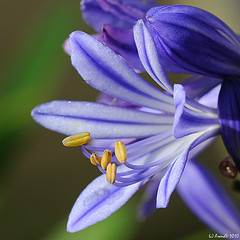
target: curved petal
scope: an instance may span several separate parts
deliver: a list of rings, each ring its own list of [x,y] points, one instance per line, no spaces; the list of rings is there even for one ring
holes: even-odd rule
[[[193,75],[185,80],[181,83],[183,85],[186,92],[187,97],[191,98],[192,99],[198,99],[200,98],[207,93],[212,89],[221,83],[222,83],[222,79],[218,78],[213,78],[206,76],[197,75]]]
[[[94,31],[101,32],[102,30],[102,26],[105,24],[112,24],[116,26],[123,27],[130,27],[132,24],[126,21],[116,18],[117,17],[112,14],[113,13],[107,12],[103,9],[102,8],[96,0],[82,0],[81,2],[81,6],[82,16],[86,23],[96,30]]]
[[[210,227],[219,233],[225,235],[223,234],[240,233],[240,215],[239,211],[233,202],[228,194],[223,188],[217,180],[205,169],[200,165],[196,163],[190,162],[187,165],[183,175],[178,185],[178,192],[184,201],[193,212],[204,222]]]
[[[175,64],[191,72],[206,75],[218,77],[227,76],[239,76],[240,72],[240,43],[233,31],[224,23],[219,19],[210,13],[201,9],[195,7],[182,5],[168,5],[168,6],[152,8],[146,13],[146,25],[151,34],[153,35],[159,52],[164,59],[175,62]]]
[[[80,31],[75,31],[70,36],[71,59],[73,65],[88,84],[97,89],[109,95],[137,105],[144,106],[160,110],[164,108],[165,111],[175,111],[172,107],[172,99],[150,84],[143,79],[127,65],[126,61],[107,47],[92,37]]]
[[[126,187],[119,188],[107,183],[105,175],[101,175],[90,183],[83,191],[78,198],[75,203],[70,213],[67,225],[67,232],[74,232],[79,231],[87,227],[105,219],[124,205],[141,186],[141,183],[139,183]]]
[[[188,139],[192,141],[189,144],[186,140],[184,147],[185,145],[185,150],[182,150],[182,151],[176,159],[170,166],[166,172],[165,172],[158,189],[156,207],[159,208],[166,208],[168,204],[171,195],[173,191],[174,191],[180,180],[186,164],[189,154],[190,152],[192,157],[196,156],[193,154],[199,154],[196,152],[192,152],[193,149],[201,144],[203,144],[201,147],[204,147],[204,143],[206,141],[210,144],[209,140],[217,135],[218,131],[214,128],[213,130],[205,132],[197,133],[190,135],[180,139],[178,140],[182,140],[190,138]]]
[[[172,116],[163,115],[161,118],[159,114],[141,112],[137,110],[107,105],[98,103],[66,101],[55,101],[47,103],[38,106],[32,111],[32,115],[35,121],[47,128],[67,135],[71,135],[82,132],[90,132],[92,138],[117,138],[143,137],[157,134],[170,128],[172,123]]]
[[[98,32],[101,32],[103,24],[112,24],[112,25],[124,28],[129,28],[139,19],[144,17],[147,10],[153,7],[159,5],[153,1],[149,0],[144,1],[140,0],[123,0],[119,1],[113,0],[81,0],[81,7],[83,18],[84,20]]]
[[[175,189],[181,177],[186,164],[186,163],[190,149],[186,149],[172,164],[165,174],[164,175],[159,185],[157,195],[156,207],[159,208],[166,208],[168,204],[170,197],[172,193]]]
[[[228,79],[223,82],[220,92],[218,104],[219,114],[219,120],[221,127],[221,132],[224,143],[229,153],[232,157],[234,161],[237,166],[238,170],[240,170],[240,83],[239,79],[235,79],[229,80]]]
[[[140,59],[144,67],[148,73],[162,88],[171,93],[173,92],[172,88],[173,88],[167,77],[166,73],[164,72],[159,60],[159,56],[154,42],[148,30],[144,24],[145,23],[141,20],[140,19],[134,27],[134,37]]]
[[[210,116],[206,114],[199,112],[194,111],[190,109],[185,106],[186,100],[186,94],[182,85],[178,84],[174,84],[174,91],[175,111],[174,122],[173,127],[174,137],[179,138],[180,138],[187,135],[205,130],[206,130],[210,127],[217,126],[218,124],[218,120],[216,116]]]
[[[139,58],[133,36],[133,32],[132,28],[130,29],[121,28],[108,24],[109,25],[104,25],[103,29],[103,33],[102,33],[104,41],[108,47],[109,47],[124,58],[126,60],[130,67],[139,71],[145,71],[144,67],[143,67]]]
[[[218,104],[218,98],[221,87],[221,84],[219,84],[207,93],[201,97],[198,101],[199,103],[212,108],[217,108]]]

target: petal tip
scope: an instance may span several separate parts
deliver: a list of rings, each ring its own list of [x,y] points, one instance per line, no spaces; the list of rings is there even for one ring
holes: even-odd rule
[[[159,208],[167,208],[169,201],[169,199],[162,199],[162,201],[156,201],[156,206],[157,210]]]

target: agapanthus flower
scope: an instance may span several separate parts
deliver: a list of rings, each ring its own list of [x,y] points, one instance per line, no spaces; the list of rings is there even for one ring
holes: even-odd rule
[[[197,101],[186,96],[186,92],[183,86],[178,84],[173,87],[170,83],[161,66],[154,41],[145,26],[137,24],[134,29],[134,36],[140,59],[147,72],[159,86],[165,90],[164,92],[145,81],[128,65],[124,59],[94,38],[80,31],[76,31],[70,35],[71,60],[73,65],[82,77],[89,85],[113,98],[127,102],[130,106],[120,106],[114,105],[114,100],[110,105],[99,103],[68,101],[54,101],[37,106],[32,112],[33,119],[46,128],[71,136],[64,140],[64,144],[69,146],[80,145],[82,151],[103,174],[88,185],[78,198],[70,214],[68,224],[68,231],[73,232],[78,231],[106,218],[119,208],[142,186],[148,182],[149,190],[157,208],[166,207],[170,197],[180,179],[189,156],[193,157],[200,152],[193,150],[197,148],[203,149],[220,131],[220,127],[216,108],[203,104],[212,100],[212,95],[203,92],[210,88],[208,84],[201,89],[197,88],[198,82],[194,81],[185,89],[194,89],[194,97]],[[147,209],[144,214],[149,214]]]
[[[240,38],[222,21],[211,13],[195,7],[180,5],[168,6],[152,8],[147,12],[145,20],[141,20],[138,24],[146,27],[153,37],[160,56],[190,72],[218,78],[222,80],[222,86],[218,101],[218,115],[221,128],[221,134],[226,147],[238,170],[240,170]]]

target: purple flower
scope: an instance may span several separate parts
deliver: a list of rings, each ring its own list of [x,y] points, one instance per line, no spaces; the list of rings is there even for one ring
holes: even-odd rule
[[[201,74],[207,76],[211,76],[219,78],[223,82],[221,91],[218,102],[218,111],[222,137],[226,147],[237,167],[240,171],[240,39],[227,25],[214,15],[201,9],[189,6],[179,5],[159,7],[150,9],[147,13],[144,21],[140,20],[138,24],[147,27],[153,38],[157,47],[160,56],[190,72]]]
[[[70,44],[72,64],[87,83],[96,89],[112,97],[128,103],[130,107],[87,102],[61,101],[54,101],[37,106],[31,113],[35,121],[47,128],[69,136],[83,132],[89,132],[92,140],[86,145],[81,146],[82,152],[90,159],[95,156],[96,160],[95,164],[103,174],[87,186],[76,201],[70,214],[67,229],[71,232],[78,231],[106,218],[121,207],[141,186],[149,182],[149,192],[151,192],[157,208],[162,208],[167,206],[170,197],[180,179],[190,153],[192,158],[200,151],[193,151],[197,147],[201,149],[219,134],[220,128],[218,121],[217,109],[203,104],[212,100],[212,94],[216,97],[215,89],[207,94],[205,89],[209,89],[209,84],[198,90],[194,88],[199,84],[192,80],[186,89],[195,89],[194,96],[198,101],[188,98],[182,85],[171,86],[161,66],[154,42],[145,25],[136,25],[134,29],[134,36],[140,59],[147,72],[165,92],[161,91],[144,80],[119,56],[107,47],[92,37],[80,31],[75,32],[70,35]],[[113,143],[120,140],[126,145],[127,159],[120,161],[118,156],[117,149],[113,147]],[[143,211],[146,215],[152,208],[151,204]],[[107,170],[101,163],[106,160]],[[125,150],[119,153],[126,156]],[[112,154],[112,163],[108,160]],[[113,167],[115,162],[117,166],[117,170]],[[111,184],[106,181],[105,172],[108,180]],[[91,155],[92,151],[96,155]],[[98,158],[102,155],[102,160]]]

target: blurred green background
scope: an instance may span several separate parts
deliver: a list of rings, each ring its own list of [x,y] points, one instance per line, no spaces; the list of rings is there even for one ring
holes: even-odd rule
[[[30,113],[35,106],[41,103],[56,99],[77,100],[94,100],[97,95],[96,91],[89,87],[78,75],[71,65],[69,57],[62,51],[62,44],[71,32],[78,29],[90,33],[94,32],[81,19],[80,5],[79,0],[49,0],[21,1],[14,0],[10,1],[1,1],[0,25],[1,29],[0,86],[0,107],[1,111],[0,124],[0,239],[7,240],[41,240],[102,239],[106,240],[111,239],[137,239],[208,239],[208,233],[212,232],[195,217],[187,208],[175,192],[172,197],[168,209],[158,210],[154,215],[144,222],[138,222],[135,216],[141,191],[120,210],[108,219],[78,233],[70,234],[65,231],[68,215],[75,200],[84,187],[99,174],[96,168],[92,168],[87,159],[83,157],[79,149],[68,149],[63,147],[61,143],[63,136],[49,131],[36,124],[31,118]],[[237,32],[240,33],[239,24],[239,8],[240,4],[238,0],[184,1],[165,1],[160,2],[164,4],[178,3],[194,5],[210,11],[220,17]],[[231,190],[231,182],[222,178],[218,171],[218,163],[226,154],[220,139],[205,153],[201,157],[202,162],[206,163],[221,179],[228,189]],[[233,193],[234,198],[239,201],[239,194]],[[177,76],[171,75],[172,80]]]

